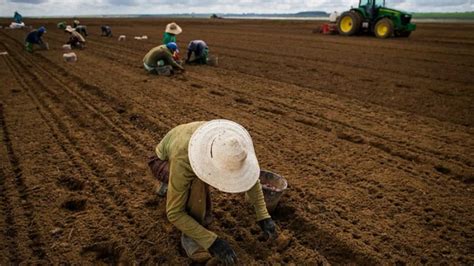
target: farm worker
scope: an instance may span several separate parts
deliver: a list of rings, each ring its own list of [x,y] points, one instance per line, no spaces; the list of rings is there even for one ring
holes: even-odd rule
[[[87,37],[88,35],[87,30],[87,26],[83,25],[79,25],[73,29],[75,29],[75,31],[76,31],[82,35]]]
[[[163,44],[165,44],[165,45],[171,42],[177,43],[176,42],[176,35],[179,35],[182,31],[182,30],[174,21],[166,26],[165,32],[163,36]]]
[[[27,36],[25,40],[25,47],[28,52],[33,52],[33,45],[39,45],[41,49],[48,49],[47,44],[45,44],[42,38],[43,34],[46,33],[46,28],[42,26],[36,30],[31,31]]]
[[[337,11],[335,11],[331,13],[329,17],[329,22],[332,23],[336,23],[337,21],[337,19],[339,15]]]
[[[173,55],[174,52],[178,51],[178,47],[176,43],[172,42],[165,45],[161,45],[156,47],[152,49],[147,53],[143,59],[144,67],[148,72],[152,73],[156,73],[156,68],[166,65],[171,65],[174,69],[178,69],[184,72],[184,68],[174,60]]]
[[[207,64],[209,51],[207,44],[204,41],[200,40],[194,40],[189,43],[188,48],[188,52],[186,62],[187,63]]]
[[[195,260],[206,256],[209,260],[209,253],[225,264],[235,263],[237,258],[235,252],[229,244],[213,232],[205,228],[211,221],[211,200],[209,192],[209,186],[226,193],[241,193],[245,192],[248,199],[255,209],[257,222],[267,236],[273,240],[277,237],[276,226],[266,208],[261,185],[259,181],[260,170],[250,135],[244,127],[232,121],[221,119],[217,120],[194,122],[177,126],[167,133],[155,149],[156,155],[149,163],[154,176],[167,184],[166,203],[166,211],[169,221],[173,224],[182,232],[181,243],[187,254],[191,259]]]
[[[174,22],[167,24],[163,38],[163,44],[165,44],[165,45],[171,42],[177,43],[176,36],[177,35],[179,35],[182,31],[181,27],[180,27]],[[175,61],[179,61],[180,59],[179,55],[179,51],[175,51],[177,52],[173,53],[173,58]]]
[[[14,16],[13,18],[16,23],[21,24],[22,22],[22,15],[20,14],[16,11],[14,12]]]
[[[66,22],[65,21],[61,21],[63,22],[59,22],[57,25],[57,28],[61,30],[65,30],[67,26]]]
[[[81,25],[79,19],[78,21],[77,19],[73,21],[73,28],[79,33],[83,36],[87,37],[88,35],[87,30],[87,26],[83,25]]]
[[[76,20],[73,21],[73,28],[78,28],[76,27],[80,25],[80,21],[76,19]]]
[[[84,38],[81,34],[74,30],[71,26],[67,26],[65,30],[66,32],[70,33],[70,37],[67,43],[68,44],[70,44],[72,48],[76,48],[81,49],[85,47],[86,40]]]
[[[108,26],[102,25],[101,28],[101,36],[111,37],[112,36],[112,32],[110,26]]]

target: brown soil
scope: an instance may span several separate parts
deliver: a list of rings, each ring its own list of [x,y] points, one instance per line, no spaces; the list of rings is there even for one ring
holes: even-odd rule
[[[8,51],[9,55],[0,57],[0,163],[0,264],[17,263],[152,263],[177,264],[190,263],[180,248],[178,231],[168,222],[164,213],[165,201],[152,196],[153,182],[145,160],[168,130],[181,123],[218,118],[232,119],[244,125],[252,133],[261,167],[286,176],[290,185],[273,217],[283,233],[276,243],[264,242],[252,212],[242,196],[213,192],[215,203],[213,230],[231,243],[243,264],[259,263],[336,264],[474,264],[474,103],[474,24],[424,24],[408,39],[381,40],[366,36],[349,38],[311,34],[316,22],[219,20],[177,20],[184,30],[178,39],[182,48],[190,39],[204,39],[210,44],[211,53],[219,56],[220,67],[188,66],[186,74],[170,77],[151,76],[144,72],[141,61],[145,53],[160,42],[165,20],[84,20],[91,32],[86,50],[78,51],[78,63],[63,63],[61,46],[68,36],[55,28],[56,21],[27,21],[37,26],[44,22],[48,28],[46,38],[52,50],[27,54],[23,49],[24,30],[0,30],[0,51]],[[112,26],[115,38],[101,38],[99,26],[104,22]],[[148,35],[149,40],[133,41],[135,35]],[[127,35],[127,42],[116,42],[119,34]]]

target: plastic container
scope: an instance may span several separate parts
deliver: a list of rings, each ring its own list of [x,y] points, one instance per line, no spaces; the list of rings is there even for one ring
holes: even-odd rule
[[[261,183],[267,210],[271,213],[275,210],[278,204],[280,199],[284,192],[287,188],[287,180],[283,177],[275,173],[265,170],[261,170],[259,179]]]
[[[209,56],[207,63],[208,65],[213,66],[218,66],[218,56],[211,56],[213,55]]]
[[[73,52],[69,53],[67,53],[63,54],[63,57],[66,62],[70,62],[72,63],[77,61],[77,55]]]

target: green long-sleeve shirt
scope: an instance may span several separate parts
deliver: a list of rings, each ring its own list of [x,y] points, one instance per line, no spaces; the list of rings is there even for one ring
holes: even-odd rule
[[[157,62],[162,59],[165,63],[170,65],[174,68],[177,68],[183,70],[184,68],[176,62],[173,58],[173,56],[169,49],[165,45],[161,45],[152,49],[147,53],[143,59],[143,62],[150,67],[153,68],[157,67]]]
[[[163,40],[162,40],[165,45],[171,42],[175,42],[176,44],[176,35],[175,35],[165,32],[163,36]]]
[[[188,154],[188,147],[189,141],[192,135],[198,127],[206,122],[192,122],[192,123],[180,125],[169,131],[156,148],[156,154],[162,160],[168,160],[170,164],[170,168],[166,209],[168,220],[187,236],[193,239],[201,246],[206,249],[210,247],[217,237],[215,233],[206,229],[194,219],[186,212],[186,205],[189,195],[191,184],[197,177],[193,171],[190,164]],[[256,212],[256,220],[259,221],[270,217],[266,208],[260,182],[257,182],[246,194],[249,201],[254,207]],[[207,196],[203,195],[203,200]]]

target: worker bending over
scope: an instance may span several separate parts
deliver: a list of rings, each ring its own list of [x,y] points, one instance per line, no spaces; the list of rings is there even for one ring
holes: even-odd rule
[[[176,70],[185,71],[181,65],[177,63],[173,57],[173,53],[178,52],[178,47],[176,43],[170,42],[169,44],[163,45],[158,46],[152,49],[147,53],[143,59],[144,67],[148,72],[156,74],[158,69],[156,68],[168,65],[172,67],[172,68]]]
[[[112,32],[110,26],[102,25],[101,28],[101,36],[110,37],[112,37]]]
[[[42,26],[36,30],[31,31],[27,36],[25,40],[25,47],[28,52],[32,53],[33,51],[33,45],[37,45],[41,48],[39,49],[47,50],[48,48],[47,44],[43,41],[42,37],[45,32],[46,34],[46,28]]]
[[[209,54],[209,50],[207,45],[204,41],[200,40],[194,40],[189,43],[188,48],[188,52],[187,56],[186,63],[193,64],[191,63],[202,64],[207,64]]]
[[[67,43],[71,45],[71,48],[80,49],[86,48],[85,47],[86,41],[82,35],[76,31],[70,26],[67,26],[65,30],[65,31],[69,33],[70,35],[69,39]]]
[[[211,221],[211,200],[209,190],[210,186],[222,192],[231,193],[245,193],[256,213],[256,221],[268,237],[273,240],[277,237],[276,227],[267,210],[259,178],[260,170],[250,135],[244,127],[232,121],[220,119],[206,122],[194,122],[177,126],[167,133],[155,149],[157,156],[151,160],[149,164],[154,176],[162,182],[161,190],[162,196],[166,191],[166,211],[169,221],[173,224],[182,232],[181,243],[187,254],[193,260],[204,257],[203,254],[212,255],[225,264],[231,264],[236,262],[237,257],[232,247],[215,233],[205,228]]]

